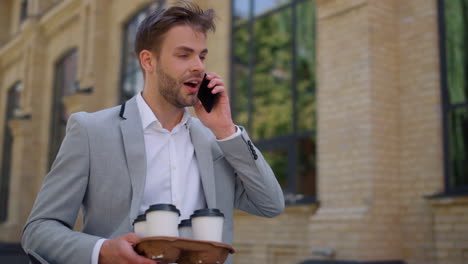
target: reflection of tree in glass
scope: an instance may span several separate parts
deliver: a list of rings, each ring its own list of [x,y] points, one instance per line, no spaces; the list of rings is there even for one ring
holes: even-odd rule
[[[253,83],[254,87],[254,114],[252,122],[253,128],[252,134],[255,139],[262,139],[287,134],[292,132],[291,73],[292,61],[291,44],[291,10],[287,9],[261,19],[254,24],[255,40],[254,44],[255,50],[255,55],[254,78]]]
[[[451,155],[451,166],[450,183],[454,186],[468,186],[468,162],[466,158],[468,148],[467,144],[468,134],[468,110],[465,108],[460,108],[452,111],[449,118],[450,139]]]
[[[449,104],[468,103],[468,54],[467,50],[468,42],[468,0],[451,0],[449,1],[444,1],[445,7],[446,53],[447,81],[449,100]],[[450,183],[452,187],[459,186],[468,186],[468,114],[466,108],[460,108],[449,113],[449,123],[450,150],[451,168]]]
[[[287,151],[285,150],[275,150],[277,151],[262,152],[265,159],[271,167],[274,172],[276,177],[282,188],[282,189],[286,189],[287,187],[287,155]]]
[[[248,101],[249,69],[249,34],[247,25],[243,25],[237,29],[234,34],[233,50],[234,56],[234,68],[235,88],[234,86],[236,99],[235,97],[234,111],[236,115],[236,120],[237,124],[247,127],[250,130],[248,126]]]
[[[314,132],[316,128],[315,79],[315,11],[312,1],[307,0],[291,5],[291,8],[280,9],[266,16],[258,18],[252,23],[253,28],[249,28],[249,24],[237,23],[234,29],[233,42],[234,63],[233,74],[235,94],[234,107],[236,123],[247,127],[254,140],[271,139],[279,144],[273,149],[268,145],[263,151],[265,157],[271,166],[283,188],[292,191],[308,195],[315,195],[315,177],[316,173],[315,160],[316,141]],[[287,186],[288,177],[296,177],[297,186]],[[293,161],[289,155],[293,154],[294,149],[298,152]],[[295,10],[297,17],[294,24],[292,15]],[[292,92],[296,92],[296,101],[293,102]],[[295,128],[293,120],[294,115],[297,119]],[[253,50],[249,50],[249,44],[253,44]],[[277,136],[289,136],[280,140]],[[248,79],[251,73],[253,80]],[[252,108],[249,114],[249,103]],[[296,168],[289,172],[288,168]],[[297,145],[297,149],[291,147]],[[294,162],[294,165],[287,162]]]
[[[297,100],[296,104],[297,116],[297,130],[300,132],[316,130],[316,106],[315,83],[315,8],[311,1],[307,1],[297,5],[297,33],[296,37],[297,85]],[[297,142],[298,144],[298,192],[307,195],[316,195],[316,136],[313,134],[309,136],[299,138]]]
[[[296,37],[297,49],[297,99],[296,106],[297,104],[298,128],[299,131],[316,131],[316,107],[315,84],[315,16],[314,18],[315,8],[311,1],[307,1],[297,6],[297,39]]]
[[[446,43],[447,67],[447,79],[449,90],[450,103],[456,103],[467,102],[468,88],[468,51],[467,53],[468,37],[467,29],[468,23],[468,0],[451,0],[449,1],[444,1],[445,5]]]

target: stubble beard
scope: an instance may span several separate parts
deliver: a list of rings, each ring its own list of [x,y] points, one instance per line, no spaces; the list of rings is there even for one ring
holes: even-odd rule
[[[188,106],[192,106],[196,103],[197,99],[196,94],[190,98],[184,98],[182,93],[183,85],[183,80],[178,80],[170,76],[166,73],[162,67],[156,67],[156,71],[155,71],[160,95],[169,103],[179,108],[183,108]]]

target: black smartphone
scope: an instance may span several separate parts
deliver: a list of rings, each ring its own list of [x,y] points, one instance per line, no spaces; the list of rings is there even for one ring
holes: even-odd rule
[[[218,94],[212,94],[212,89],[208,88],[208,83],[209,85],[210,80],[206,79],[207,74],[205,74],[199,89],[198,93],[198,97],[206,111],[210,113],[217,100]]]

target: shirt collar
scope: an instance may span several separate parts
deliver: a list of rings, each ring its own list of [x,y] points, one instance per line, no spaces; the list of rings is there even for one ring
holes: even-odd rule
[[[142,123],[142,126],[143,130],[147,129],[151,124],[155,122],[161,127],[162,127],[159,121],[148,105],[143,98],[141,94],[142,93],[138,93],[136,99],[137,105],[140,115]],[[177,126],[182,125],[188,125],[188,124],[190,120],[191,116],[187,108],[185,106],[184,110],[184,114],[180,122]]]

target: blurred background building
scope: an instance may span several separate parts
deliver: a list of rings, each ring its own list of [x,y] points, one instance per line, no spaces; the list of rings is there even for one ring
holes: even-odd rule
[[[284,190],[287,202],[285,213],[275,219],[264,219],[237,212],[235,222],[234,263],[327,263],[322,261],[365,263],[468,263],[468,0],[193,0],[204,8],[214,8],[218,14],[217,31],[208,38],[207,70],[219,72],[228,81],[235,121],[247,129],[272,166]],[[93,111],[117,105],[142,89],[144,82],[132,47],[137,25],[148,13],[171,4],[161,0],[0,0],[0,263],[23,263],[19,246],[22,228],[45,176],[59,148],[68,116],[77,111]]]

